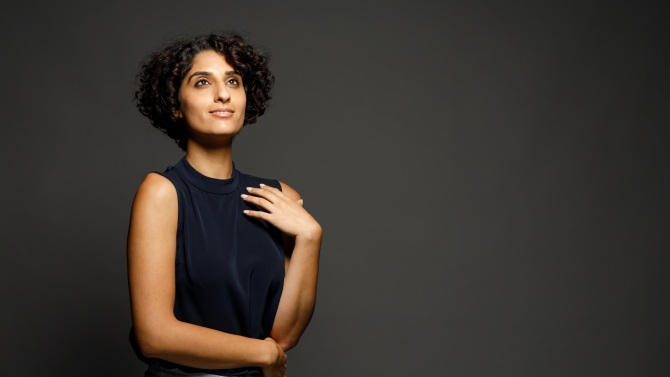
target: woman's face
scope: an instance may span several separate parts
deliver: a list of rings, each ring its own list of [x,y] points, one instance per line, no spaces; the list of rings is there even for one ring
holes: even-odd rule
[[[240,131],[244,123],[246,103],[246,94],[243,87],[241,75],[228,64],[223,56],[214,51],[204,51],[199,53],[194,57],[193,64],[181,84],[180,99],[181,108],[177,115],[184,118],[187,125],[189,138],[210,139],[215,135],[220,136],[222,140],[235,135]]]

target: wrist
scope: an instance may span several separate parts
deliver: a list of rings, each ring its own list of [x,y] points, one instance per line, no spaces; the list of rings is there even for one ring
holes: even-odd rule
[[[295,236],[296,244],[301,243],[313,243],[320,244],[322,237],[322,230],[320,226],[307,230]]]
[[[276,343],[272,338],[267,338],[261,342],[263,342],[263,347],[260,353],[261,357],[257,366],[261,367],[261,368],[270,366],[274,365],[278,356],[278,352]]]

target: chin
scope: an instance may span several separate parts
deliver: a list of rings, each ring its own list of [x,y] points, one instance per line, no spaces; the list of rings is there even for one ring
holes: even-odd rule
[[[202,136],[200,137],[212,137],[216,138],[223,137],[232,137],[236,135],[241,131],[242,127],[225,122],[217,122],[214,124],[204,125],[204,127],[192,128],[191,131]]]
[[[210,128],[210,134],[221,135],[228,135],[233,136],[240,132],[242,127],[243,126],[233,126],[229,124],[218,124]]]

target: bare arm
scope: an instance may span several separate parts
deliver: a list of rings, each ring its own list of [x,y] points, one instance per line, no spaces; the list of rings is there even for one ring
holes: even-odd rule
[[[186,366],[207,369],[224,369],[255,366],[262,367],[265,375],[283,375],[283,371],[272,374],[266,371],[278,372],[276,364],[286,358],[279,346],[271,339],[261,340],[243,337],[179,321],[174,317],[176,236],[178,221],[178,202],[176,190],[169,180],[157,174],[150,173],[145,179],[138,190],[133,203],[127,245],[128,270],[132,317],[136,337],[141,353],[148,357],[158,358]]]
[[[265,218],[279,228],[283,233],[286,272],[283,291],[270,335],[285,351],[295,347],[310,321],[315,307],[319,257],[322,234],[321,226],[296,202],[301,198],[299,194],[281,181],[282,191],[266,186],[262,189],[273,194],[272,197],[254,189],[250,194],[259,195],[275,204],[272,209],[273,219]],[[283,228],[284,223],[288,224]],[[286,203],[285,207],[282,202]]]

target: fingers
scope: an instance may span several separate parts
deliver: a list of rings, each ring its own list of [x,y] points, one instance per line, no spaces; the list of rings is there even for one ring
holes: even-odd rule
[[[275,193],[270,190],[265,188],[265,187],[269,187],[265,185],[262,187],[258,188],[248,187],[246,188],[247,190],[250,194],[265,198],[266,199],[270,202],[273,203],[278,203],[280,199]]]
[[[271,197],[275,197],[278,199],[286,200],[290,199],[290,197],[280,189],[267,185],[261,183],[259,184],[260,188],[261,189],[266,191],[264,192],[254,192],[254,194],[266,197],[262,194],[266,194]],[[274,203],[276,202],[270,199],[271,198],[265,197],[267,198]],[[270,195],[274,194],[274,196]]]
[[[265,220],[269,220],[270,213],[262,211],[258,211],[244,210],[243,212],[250,217],[253,217]]]
[[[249,202],[257,205],[269,211],[271,211],[273,203],[268,200],[264,198],[259,197],[250,195],[242,194],[241,197],[247,202]]]
[[[249,187],[246,188],[250,195],[244,194],[241,195],[244,201],[254,204],[268,211],[257,211],[245,210],[244,213],[250,217],[256,217],[270,222],[278,214],[296,204],[302,207],[304,204],[303,198],[295,201],[281,190],[261,183],[259,188]]]
[[[260,188],[267,189],[275,193],[276,194],[280,194],[287,195],[280,190],[272,186],[266,185],[262,183],[259,184]]]

